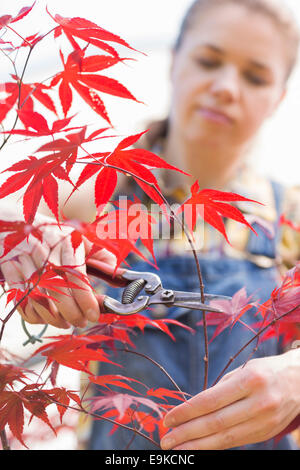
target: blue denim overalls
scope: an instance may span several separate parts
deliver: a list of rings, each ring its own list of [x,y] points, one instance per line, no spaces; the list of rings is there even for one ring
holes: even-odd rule
[[[169,327],[176,339],[176,343],[164,333],[155,328],[146,327],[144,334],[138,333],[133,339],[137,351],[147,355],[162,365],[173,378],[182,390],[192,395],[199,393],[203,389],[204,375],[204,343],[202,326],[196,325],[202,318],[202,311],[190,311],[174,307],[165,310],[163,317],[173,318],[195,329],[194,335],[182,328],[175,325]],[[256,292],[261,302],[266,301],[279,280],[277,267],[262,268],[247,260],[233,259],[216,252],[199,256],[206,292],[231,296],[245,285],[248,295]],[[185,254],[158,258],[157,263],[159,267],[159,272],[145,262],[138,262],[130,267],[138,271],[150,271],[158,273],[164,287],[175,290],[199,292],[199,282],[193,256]],[[138,380],[153,388],[163,387],[174,390],[173,385],[165,375],[148,360],[128,353],[118,352],[115,361],[123,365],[124,370],[106,363],[101,363],[99,374],[121,374]],[[208,384],[211,386],[230,358],[235,353],[252,337],[253,333],[238,323],[231,329],[227,328],[209,344],[209,377]],[[133,437],[133,433],[119,427],[114,434],[109,435],[112,425],[98,419],[93,425],[89,448],[107,450],[124,450],[130,442],[129,450],[158,450],[150,442],[137,435]],[[262,229],[256,225],[257,236],[251,232],[247,250],[254,255],[264,255],[272,258],[276,258],[276,248],[280,235],[277,226],[275,239],[270,240]],[[275,447],[274,440],[242,447],[242,449],[251,450],[298,449],[292,438],[286,435]],[[276,338],[263,342],[251,358],[270,356],[280,354],[280,349]],[[244,363],[253,351],[256,344],[252,343],[231,365],[226,372],[233,370]],[[280,211],[283,192],[281,185],[272,182],[278,215]],[[141,312],[151,318],[158,318],[162,309],[154,309]],[[251,325],[256,321],[252,311],[248,311],[243,317],[243,321]],[[120,289],[109,288],[105,291],[109,296],[120,299]],[[216,327],[208,325],[208,333],[210,339]],[[145,388],[141,387],[140,392],[144,393]],[[154,439],[159,442],[157,434]],[[139,390],[135,383],[134,389]]]

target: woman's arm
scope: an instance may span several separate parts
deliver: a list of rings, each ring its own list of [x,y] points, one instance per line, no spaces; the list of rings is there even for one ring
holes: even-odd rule
[[[293,349],[281,355],[255,359],[248,362],[245,367],[241,367],[225,375],[218,384],[200,393],[188,401],[174,408],[166,415],[164,424],[173,429],[161,441],[162,449],[184,450],[214,450],[227,449],[265,441],[274,437],[283,431],[300,413],[300,349]]]

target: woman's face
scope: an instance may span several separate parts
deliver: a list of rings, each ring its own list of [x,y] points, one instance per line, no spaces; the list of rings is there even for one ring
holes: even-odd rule
[[[171,126],[183,137],[191,141],[221,145],[242,146],[253,137],[265,120],[273,113],[284,94],[285,78],[287,70],[287,47],[276,24],[264,14],[251,11],[242,6],[228,4],[217,8],[208,9],[202,12],[186,32],[179,50],[174,53],[171,76],[173,91],[170,118]]]

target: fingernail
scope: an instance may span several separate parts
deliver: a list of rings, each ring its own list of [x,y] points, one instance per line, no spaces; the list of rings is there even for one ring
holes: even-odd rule
[[[167,418],[166,416],[163,422],[163,425],[166,427],[173,427],[175,424],[175,419],[172,417],[167,416]]]
[[[96,322],[98,320],[99,316],[99,312],[96,312],[98,311],[92,309],[88,309],[86,313],[87,318],[92,322]]]
[[[161,441],[161,447],[166,450],[171,448],[175,446],[175,440],[172,438],[168,437],[164,437]]]

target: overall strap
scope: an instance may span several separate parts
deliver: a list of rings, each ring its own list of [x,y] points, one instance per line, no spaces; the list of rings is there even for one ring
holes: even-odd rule
[[[282,214],[284,198],[285,188],[283,185],[275,181],[271,180],[270,183],[272,187],[275,205],[276,213],[276,219],[273,225],[274,233],[274,237],[271,237],[271,234],[268,234],[266,230],[256,222],[252,225],[254,229],[257,233],[257,235],[251,231],[250,231],[248,243],[246,248],[247,252],[255,256],[263,256],[271,259],[275,261],[278,256],[278,249],[281,238],[280,216]]]

